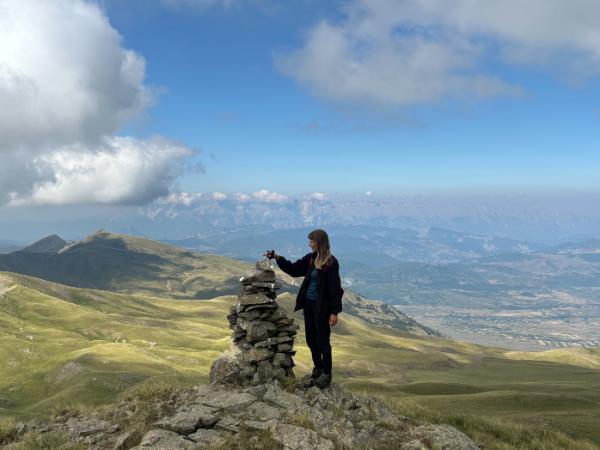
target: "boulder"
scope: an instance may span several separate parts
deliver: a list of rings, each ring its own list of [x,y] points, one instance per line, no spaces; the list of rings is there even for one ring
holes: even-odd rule
[[[448,425],[426,425],[417,427],[409,433],[419,442],[427,442],[431,448],[438,448],[444,450],[478,450],[479,448],[471,439],[456,429]]]
[[[181,411],[170,417],[165,417],[154,423],[157,427],[181,434],[187,434],[195,432],[199,428],[207,428],[211,427],[219,420],[216,414],[215,415],[216,408],[204,405],[198,404],[196,405],[192,405],[185,410]]]
[[[276,423],[270,430],[274,439],[282,444],[285,450],[307,450],[311,449],[318,450],[334,450],[335,446],[331,441],[322,437],[316,432],[310,429],[295,425],[280,423]]]
[[[174,432],[162,429],[155,429],[147,432],[143,437],[139,445],[131,450],[140,450],[145,449],[168,450],[177,450],[192,449],[194,446],[194,442],[188,440]]]

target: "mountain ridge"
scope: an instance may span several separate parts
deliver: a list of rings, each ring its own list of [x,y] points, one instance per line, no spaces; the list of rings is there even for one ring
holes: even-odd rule
[[[71,244],[63,251],[29,252],[19,251],[6,255],[0,255],[0,270],[6,270],[77,287],[107,290],[111,292],[149,295],[157,297],[194,300],[206,299],[224,295],[236,295],[239,290],[238,276],[252,266],[248,263],[219,255],[197,253],[160,242],[138,237],[98,230],[80,241]],[[435,330],[422,325],[381,301],[368,299],[348,291],[344,300],[349,313],[358,314],[367,321],[421,334],[440,335]],[[298,290],[298,281],[277,269],[278,276],[283,283],[283,289],[295,294]],[[365,311],[360,305],[371,307],[371,312]],[[377,309],[377,319],[370,319]]]

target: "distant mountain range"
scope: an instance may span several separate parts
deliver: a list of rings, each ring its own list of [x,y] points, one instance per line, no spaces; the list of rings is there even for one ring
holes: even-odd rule
[[[173,240],[193,238],[205,241],[220,235],[255,235],[280,230],[304,228],[367,227],[374,229],[418,230],[441,229],[480,237],[499,236],[527,243],[540,242],[550,246],[600,237],[600,211],[596,206],[600,200],[600,194],[592,192],[562,192],[530,193],[398,195],[360,194],[304,194],[294,197],[267,191],[261,191],[250,194],[232,193],[200,193],[184,192],[174,193],[143,206],[80,205],[76,207],[58,206],[48,210],[37,208],[0,208],[0,238],[29,241],[50,231],[66,238],[79,240],[86,236],[90,229],[103,229],[160,240]],[[498,244],[483,241],[489,247]]]
[[[370,267],[377,268],[389,266],[404,261],[431,263],[465,262],[484,257],[513,252],[528,253],[550,248],[543,244],[493,236],[483,236],[451,231],[439,228],[403,229],[378,226],[354,225],[352,226],[330,226],[326,230],[330,238],[333,252],[348,267]],[[162,240],[165,242],[198,251],[208,251],[245,260],[251,260],[262,254],[267,247],[276,249],[278,253],[291,257],[301,257],[309,251],[307,235],[314,227],[303,227],[259,232],[250,231],[214,234],[204,238],[191,238],[179,240]]]
[[[581,294],[585,294],[582,290],[600,289],[600,252],[597,245],[598,241],[587,241],[579,244],[572,243],[534,252],[520,253],[515,252],[503,253],[462,262],[448,263],[433,263],[401,262],[381,268],[367,267],[356,268],[348,267],[344,272],[349,285],[359,292],[366,293],[373,298],[383,298],[395,303],[428,303],[430,298],[435,298],[436,304],[441,303],[448,293],[452,293],[452,305],[457,306],[456,290],[479,295],[481,303],[490,304],[490,295],[505,296],[509,292],[518,291],[534,293],[542,291],[563,290],[571,291],[579,289]],[[467,302],[473,307],[477,307],[470,298]]]

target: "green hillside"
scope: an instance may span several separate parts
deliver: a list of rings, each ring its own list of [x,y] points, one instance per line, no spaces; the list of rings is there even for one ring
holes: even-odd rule
[[[69,287],[24,275],[2,272],[0,277],[0,356],[4,362],[0,370],[0,415],[15,418],[43,415],[74,402],[95,405],[109,402],[128,387],[152,380],[180,380],[189,384],[206,383],[211,361],[231,344],[226,314],[236,296],[223,296],[204,301],[172,300],[148,296],[120,294],[104,291]],[[586,353],[585,358],[573,359],[554,353],[525,354],[455,342],[428,336],[419,336],[376,325],[345,314],[332,332],[334,376],[337,382],[358,393],[375,393],[404,414],[424,420],[451,423],[492,448],[521,448],[516,443],[503,447],[499,442],[504,439],[527,440],[545,430],[540,446],[568,442],[567,448],[584,448],[582,438],[600,444],[600,432],[596,424],[600,409],[600,355],[596,352]],[[300,377],[313,366],[304,340],[302,314],[297,312],[293,315],[302,327],[296,341],[295,374]],[[287,293],[277,298],[291,315],[294,295]]]
[[[54,235],[42,239],[20,251],[0,256],[0,270],[24,274],[75,287],[107,290],[113,292],[176,299],[199,300],[228,295],[237,295],[240,289],[239,277],[243,272],[252,269],[252,264],[223,256],[191,252],[181,248],[134,236],[98,231],[79,242],[69,243]],[[367,299],[348,291],[344,298],[344,313],[363,318],[369,322],[419,334],[438,335],[436,331],[417,322],[384,302]],[[278,278],[283,282],[282,292],[287,291],[296,295],[300,282],[277,269]]]
[[[24,274],[72,286],[107,290],[123,293],[135,293],[173,298],[198,299],[212,298],[220,295],[236,293],[239,288],[238,278],[240,273],[251,266],[247,263],[216,255],[195,253],[173,246],[142,238],[126,235],[98,231],[79,242],[56,252],[32,252],[25,249],[0,256],[0,270]]]

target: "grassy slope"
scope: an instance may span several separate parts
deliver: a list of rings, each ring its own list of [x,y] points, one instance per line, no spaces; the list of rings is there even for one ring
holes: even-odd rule
[[[0,273],[0,316],[0,359],[5,362],[0,369],[0,399],[16,403],[0,410],[0,414],[18,417],[38,414],[47,408],[75,401],[96,404],[108,402],[125,389],[144,380],[177,378],[190,383],[207,383],[210,363],[230,345],[226,316],[230,303],[237,301],[233,295],[200,302],[192,302],[69,287],[23,275]],[[429,337],[421,337],[367,323],[346,314],[332,332],[335,379],[356,392],[380,395],[405,414],[454,423],[494,448],[497,429],[510,429],[513,423],[533,431],[549,427],[579,438],[586,438],[600,444],[600,432],[595,423],[600,412],[600,372],[596,367],[600,360],[597,351],[586,354],[581,365],[561,363],[561,354],[545,352],[551,361],[526,360],[529,355]],[[301,375],[311,368],[310,355],[304,340],[301,312],[293,314],[301,326],[296,342],[296,374]],[[287,293],[277,299],[290,313],[293,306],[293,295]],[[489,423],[475,426],[482,416],[501,422],[484,432]],[[531,355],[541,360],[543,353]]]
[[[248,263],[217,255],[193,253],[180,248],[141,238],[122,234],[103,232],[96,232],[65,251],[59,254],[18,252],[6,255],[0,255],[0,270],[15,272],[78,287],[100,289],[123,293],[131,293],[184,299],[209,299],[219,295],[235,293],[239,286],[238,282],[239,274],[250,267]]]
[[[0,270],[24,274],[76,287],[99,289],[125,294],[143,295],[173,299],[209,299],[226,295],[237,295],[240,289],[239,278],[240,274],[252,268],[252,264],[217,255],[191,252],[178,247],[143,238],[122,234],[99,231],[59,253],[44,252],[38,253],[23,251],[7,255],[0,255]],[[376,324],[386,324],[394,328],[419,334],[438,334],[432,330],[407,317],[397,310],[381,301],[369,300],[348,291],[344,298],[344,311]],[[283,289],[296,293],[300,282],[276,268],[278,277],[285,283]],[[50,236],[27,248],[47,248],[61,238]]]

